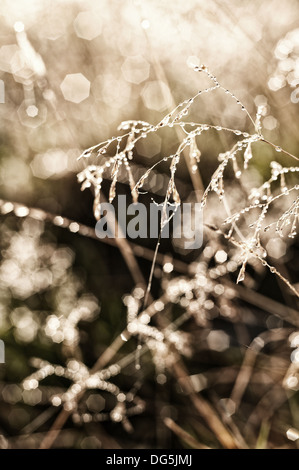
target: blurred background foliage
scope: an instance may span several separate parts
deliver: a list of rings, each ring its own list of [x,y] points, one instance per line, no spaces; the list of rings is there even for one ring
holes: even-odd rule
[[[121,120],[137,119],[157,123],[170,108],[210,84],[192,70],[193,65],[205,63],[224,86],[235,93],[254,117],[257,105],[266,104],[266,113],[262,120],[265,137],[296,155],[299,143],[297,89],[299,82],[299,5],[297,1],[225,1],[107,0],[26,0],[2,0],[0,8],[0,76],[6,97],[0,105],[0,195],[3,200],[14,201],[45,210],[93,227],[92,194],[87,191],[81,192],[75,175],[84,167],[77,159],[83,149],[115,135]],[[34,396],[22,391],[18,384],[33,371],[28,359],[35,355],[58,365],[64,358],[58,343],[53,345],[38,332],[42,323],[50,314],[59,316],[59,309],[69,309],[83,298],[100,317],[91,324],[81,321],[80,340],[85,364],[90,366],[126,325],[126,315],[122,297],[135,286],[117,249],[51,224],[18,218],[4,204],[1,219],[1,285],[0,336],[6,344],[6,366],[0,366],[0,431],[12,447],[37,447],[48,424],[42,424],[35,433],[30,425],[46,407],[52,388]],[[166,389],[153,380],[153,368],[149,356],[144,363],[141,395],[147,404],[145,412],[134,418],[134,433],[129,435],[116,423],[108,423],[104,431],[95,423],[78,428],[69,423],[59,444],[65,447],[94,447],[120,445],[124,447],[178,447],[185,445],[160,423],[162,418],[170,413],[173,418],[182,419],[189,431],[214,447],[214,437],[192,415],[174,382]],[[191,119],[246,131],[251,124],[234,102],[216,91],[214,96],[206,95],[196,104]],[[177,135],[168,132],[139,143],[132,167],[138,174],[172,151],[178,143]],[[190,373],[240,364],[242,355],[238,346],[232,343],[230,348],[220,353],[217,347],[202,358],[199,347],[190,363]],[[212,132],[201,140],[202,163],[200,170],[204,184],[208,183],[219,153],[229,148],[232,137]],[[270,326],[281,326],[280,320],[260,310],[241,305],[257,333]],[[255,147],[253,166],[265,177],[269,177],[269,163],[274,157],[272,150],[261,143]],[[190,195],[192,187],[186,166],[182,162],[176,174],[182,199]],[[163,195],[167,180],[163,172],[151,174],[148,190],[152,194]],[[286,405],[277,419],[279,431],[274,431],[273,442],[284,445],[279,432],[284,432],[290,411]],[[260,290],[281,301],[285,301],[272,276],[270,282],[266,281]],[[218,396],[228,396],[231,384],[214,382]],[[267,417],[260,430],[260,442],[267,441]],[[157,270],[154,294],[158,295],[162,272]],[[151,263],[141,259],[142,270],[147,277]],[[292,416],[297,414],[298,396],[292,398]],[[294,281],[299,259],[291,256]],[[256,400],[254,387],[249,389],[248,402]],[[140,379],[132,364],[128,374]],[[176,248],[164,245],[164,253],[174,252]],[[232,338],[231,324],[226,321],[225,329]],[[195,256],[178,254],[190,263]],[[285,345],[280,352],[285,359],[289,351]],[[120,386],[130,387],[125,375]],[[127,193],[127,187],[120,184],[120,191]],[[260,178],[253,168],[252,178]],[[54,381],[47,386],[55,388],[58,384]]]

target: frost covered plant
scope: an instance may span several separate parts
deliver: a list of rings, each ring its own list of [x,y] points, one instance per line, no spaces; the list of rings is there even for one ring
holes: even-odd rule
[[[238,138],[231,148],[218,155],[219,163],[201,197],[202,209],[206,206],[210,193],[214,192],[222,204],[227,217],[215,229],[223,233],[226,239],[239,248],[240,255],[239,260],[241,267],[237,282],[243,281],[248,260],[254,257],[276,274],[291,288],[294,294],[299,295],[296,290],[287,279],[265,260],[267,252],[261,241],[261,233],[275,226],[277,234],[283,238],[287,233],[290,238],[296,237],[298,222],[298,192],[299,186],[296,182],[298,166],[284,167],[274,160],[271,164],[271,178],[258,189],[245,187],[242,181],[242,175],[247,171],[253,155],[253,147],[262,142],[273,148],[277,153],[286,155],[298,161],[297,157],[270,142],[263,137],[261,119],[265,111],[262,105],[258,107],[254,120],[241,101],[231,92],[222,86],[205,65],[193,67],[196,73],[205,73],[212,82],[212,86],[199,91],[192,97],[184,101],[177,106],[155,125],[142,121],[125,121],[118,127],[123,134],[89,148],[83,152],[80,158],[87,162],[86,168],[77,175],[83,191],[86,187],[93,187],[95,196],[94,203],[94,214],[97,221],[100,216],[102,182],[105,175],[110,175],[111,182],[108,201],[112,202],[115,196],[119,169],[124,166],[127,173],[133,201],[136,202],[144,183],[153,169],[163,161],[169,161],[170,178],[166,189],[163,207],[166,215],[166,207],[171,204],[180,205],[181,201],[175,182],[175,173],[182,157],[187,157],[189,171],[200,179],[199,173],[201,154],[199,142],[209,130],[213,129],[219,132],[226,132]],[[246,113],[252,131],[245,132],[241,130],[186,120],[195,101],[204,94],[213,92],[218,89],[235,101],[241,111]],[[136,182],[129,163],[134,157],[134,149],[138,141],[163,128],[178,128],[182,134],[182,138],[175,153],[164,157],[149,168],[145,172]],[[232,214],[226,198],[225,172],[230,165],[245,195],[245,205]],[[267,217],[273,206],[279,208],[282,212],[277,221],[267,223]],[[254,219],[245,229],[240,227],[240,219],[245,218],[250,212],[256,214]],[[168,221],[165,215],[160,227]],[[252,233],[248,235],[248,229],[252,229]]]
[[[69,248],[56,246],[52,243],[43,240],[44,224],[43,220],[35,220],[28,217],[22,223],[19,232],[10,231],[4,224],[0,229],[3,234],[1,243],[2,251],[2,259],[0,263],[1,295],[1,335],[6,334],[11,328],[16,339],[23,343],[31,343],[37,336],[49,338],[54,342],[63,345],[65,355],[79,354],[79,331],[78,324],[81,320],[90,321],[94,319],[99,311],[98,301],[92,294],[82,292],[83,288],[82,282],[72,270],[74,254]],[[8,213],[14,208],[16,215],[21,215],[20,207],[11,203],[0,204],[3,213]],[[33,308],[30,300],[34,296],[40,300],[37,304],[36,300]],[[16,300],[22,303],[19,307],[15,305]],[[50,294],[52,296],[53,304],[48,300]],[[26,207],[26,216],[29,213]],[[36,212],[35,217],[41,213]]]
[[[267,342],[277,342],[289,336],[291,347],[298,348],[297,332],[286,328],[269,329],[265,334],[257,335],[244,355],[243,366],[235,363],[225,369],[230,375],[231,397],[219,400],[222,408],[216,411],[198,392],[208,387],[214,370],[190,374],[181,360],[191,361],[196,350],[223,353],[230,347],[230,336],[225,330],[214,328],[214,321],[223,320],[233,326],[243,322],[240,300],[260,307],[261,302],[250,290],[231,282],[232,278],[252,288],[257,285],[253,273],[260,273],[264,266],[274,273],[298,296],[297,290],[279,270],[268,253],[274,233],[277,239],[290,244],[297,235],[298,217],[298,167],[275,161],[270,166],[270,178],[255,187],[245,179],[252,169],[251,161],[258,154],[260,141],[271,147],[279,155],[299,159],[264,138],[261,120],[264,110],[259,106],[254,119],[233,93],[223,87],[205,66],[195,67],[195,72],[208,75],[212,85],[179,104],[156,124],[132,120],[123,122],[119,128],[121,134],[84,151],[80,157],[87,165],[77,176],[83,190],[91,187],[94,191],[93,215],[99,221],[103,199],[102,184],[106,178],[111,180],[108,200],[113,203],[122,172],[126,174],[133,201],[137,202],[151,174],[160,163],[169,162],[169,180],[165,186],[161,229],[169,220],[165,215],[169,206],[178,207],[183,199],[178,190],[176,172],[182,159],[186,159],[192,182],[201,182],[199,170],[203,160],[200,143],[209,131],[229,133],[234,143],[218,155],[217,166],[200,197],[206,231],[202,250],[194,253],[193,263],[188,264],[165,256],[158,252],[159,240],[155,252],[148,250],[146,258],[153,262],[148,284],[136,274],[138,263],[131,260],[136,256],[146,256],[142,248],[125,240],[114,240],[124,257],[136,283],[130,294],[122,296],[126,311],[126,326],[107,347],[91,366],[86,361],[80,343],[80,321],[100,322],[98,301],[93,295],[82,292],[82,286],[72,271],[73,252],[41,240],[46,219],[75,233],[96,238],[94,230],[71,220],[10,202],[0,201],[1,214],[13,213],[24,220],[20,233],[6,237],[3,259],[0,265],[1,291],[5,313],[2,327],[6,332],[11,326],[18,341],[31,341],[37,336],[61,351],[61,361],[34,358],[31,362],[32,370],[27,374],[18,390],[18,399],[28,405],[51,404],[53,410],[60,410],[50,430],[39,444],[43,448],[51,447],[69,416],[76,426],[109,421],[122,424],[126,431],[133,432],[131,417],[147,410],[147,404],[140,389],[147,382],[143,356],[148,353],[156,381],[162,387],[173,376],[176,383],[214,434],[220,444],[228,448],[247,447],[232,418],[236,414],[250,377],[264,386],[269,379],[260,378],[251,365]],[[217,90],[228,96],[248,118],[250,129],[246,131],[187,119],[202,94],[212,93]],[[178,130],[181,138],[176,150],[152,165],[136,178],[133,165],[136,143],[163,129]],[[29,296],[53,288],[57,298],[55,308],[37,312],[26,302]],[[286,361],[279,392],[297,390],[297,348],[291,355],[292,366]],[[281,318],[286,318],[298,328],[299,323],[292,309],[282,313],[283,306],[272,302],[266,309]],[[159,299],[152,298],[151,282],[158,264],[161,277]],[[14,296],[25,304],[9,313],[9,285]],[[221,382],[225,375],[221,367],[214,380]],[[6,393],[6,402],[14,400],[13,393]],[[229,173],[234,175],[233,182],[226,178]],[[242,331],[241,345],[247,333]],[[253,422],[257,416],[252,410]],[[9,280],[7,273],[14,273]]]
[[[130,430],[131,426],[127,417],[140,413],[144,410],[144,402],[136,396],[136,390],[132,390],[127,393],[122,392],[119,387],[109,380],[118,375],[121,371],[121,366],[117,364],[113,364],[107,368],[97,372],[92,372],[81,362],[75,359],[69,359],[64,367],[60,365],[56,365],[36,358],[33,358],[32,365],[38,370],[23,380],[23,386],[24,390],[37,390],[40,386],[40,382],[50,376],[54,375],[58,377],[63,377],[72,383],[69,388],[63,392],[54,394],[50,397],[50,403],[56,407],[63,405],[64,409],[72,414],[73,420],[75,424],[104,421],[111,420],[115,422],[122,422],[125,429]],[[99,412],[90,413],[87,406],[78,406],[78,397],[87,391],[100,391],[111,395],[114,399],[114,406],[109,410],[102,410]],[[100,395],[89,395],[89,403],[94,397],[94,401],[99,401]],[[105,403],[104,399],[101,400]]]

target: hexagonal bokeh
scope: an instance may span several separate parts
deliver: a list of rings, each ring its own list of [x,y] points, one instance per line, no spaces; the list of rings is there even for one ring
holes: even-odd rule
[[[6,402],[13,404],[15,404],[19,401],[21,400],[22,395],[22,391],[21,387],[15,384],[8,384],[10,385],[6,385],[2,391],[2,395]]]
[[[136,56],[132,57],[127,57],[123,64],[121,68],[124,78],[129,82],[136,84],[138,84],[147,79],[149,75],[150,65],[142,56]]]
[[[77,36],[83,39],[90,40],[94,39],[101,34],[102,28],[102,23],[101,18],[92,11],[85,11],[79,13],[75,19],[73,24]]]
[[[163,111],[170,107],[172,103],[171,93],[168,86],[164,82],[160,80],[155,80],[157,81],[152,81],[147,83],[144,87],[141,94],[144,104],[148,109],[159,111]]]
[[[22,395],[24,403],[25,403],[32,406],[36,405],[40,402],[42,398],[42,394],[41,390],[37,389],[33,390],[24,390],[22,393]]]
[[[94,412],[98,412],[102,411],[105,407],[105,400],[101,395],[97,394],[92,394],[87,398],[86,403],[88,409]]]
[[[229,347],[230,340],[228,334],[221,330],[213,330],[208,334],[207,339],[207,341],[209,348],[216,351],[221,352],[225,350]]]
[[[283,240],[279,237],[275,237],[277,238],[271,238],[267,243],[266,248],[268,255],[275,259],[279,259],[285,255],[286,254],[287,246],[284,240]]]
[[[24,61],[20,53],[19,47],[15,44],[11,45],[5,45],[0,48],[0,70],[10,73],[15,73],[19,70],[23,68],[24,64]]]
[[[47,117],[47,109],[45,105],[39,103],[38,107],[34,104],[29,105],[24,100],[17,111],[21,123],[25,126],[33,128],[37,128],[39,126],[44,123]]]
[[[33,175],[40,178],[45,179],[50,178],[48,177],[58,178],[62,176],[67,172],[68,166],[68,157],[67,153],[62,150],[58,148],[57,149],[53,148],[44,153],[36,154],[30,165]]]
[[[81,73],[77,73],[73,74],[67,74],[60,86],[62,92],[65,100],[70,101],[77,104],[89,97],[90,89],[90,81]]]

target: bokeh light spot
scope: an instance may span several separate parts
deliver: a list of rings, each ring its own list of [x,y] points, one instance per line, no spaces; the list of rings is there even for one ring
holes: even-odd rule
[[[102,24],[101,17],[92,11],[85,11],[79,13],[75,19],[73,24],[77,37],[88,40],[92,40],[101,34],[102,30]]]
[[[160,80],[156,80],[150,82],[145,85],[142,91],[141,95],[145,106],[150,109],[157,111],[163,111],[170,107],[172,103],[172,98],[171,93],[168,86],[164,82]]]
[[[63,95],[66,101],[70,101],[77,104],[82,102],[84,100],[89,97],[90,89],[90,81],[81,73],[77,73],[73,74],[67,74],[60,86]]]
[[[139,84],[147,79],[149,75],[150,65],[143,57],[139,56],[132,57],[127,57],[121,68],[124,77],[127,81],[135,84]]]

